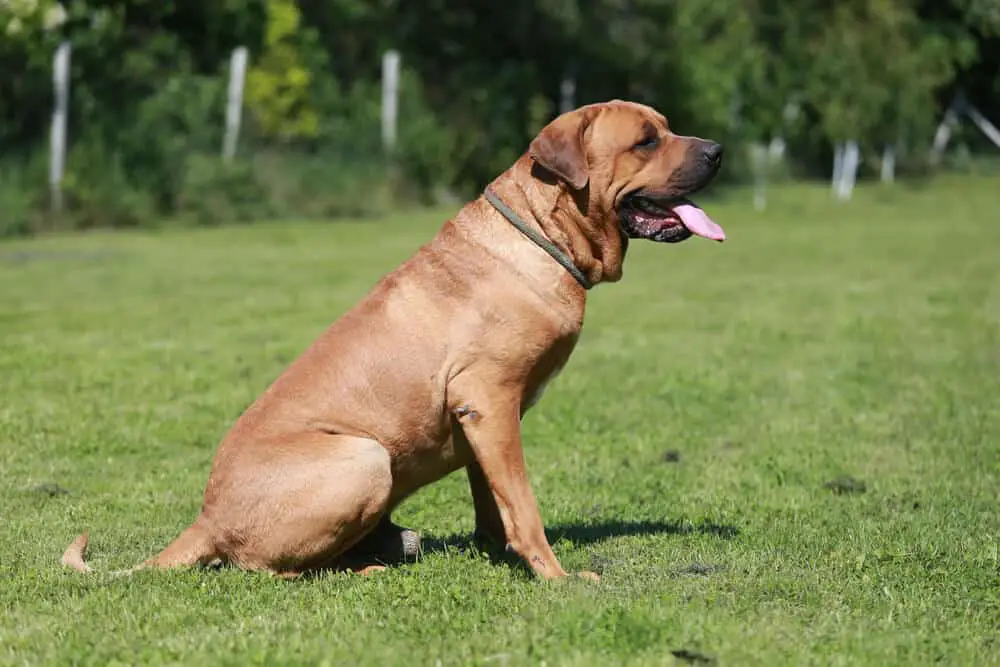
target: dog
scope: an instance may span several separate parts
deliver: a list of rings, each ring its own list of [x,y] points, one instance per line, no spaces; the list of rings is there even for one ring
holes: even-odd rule
[[[630,239],[675,243],[695,235],[722,242],[725,232],[687,198],[716,177],[724,149],[716,142],[673,134],[664,115],[639,103],[616,100],[581,107],[554,118],[531,142],[527,151],[421,247],[314,341],[237,420],[218,446],[198,517],[170,545],[133,569],[227,564],[290,578],[331,567],[366,574],[419,550],[419,535],[390,521],[393,509],[418,489],[464,467],[474,504],[476,537],[508,549],[544,580],[568,576],[548,543],[523,458],[520,421],[569,358],[582,328],[587,290],[595,285],[620,281]],[[62,564],[87,573],[85,532],[66,549]]]

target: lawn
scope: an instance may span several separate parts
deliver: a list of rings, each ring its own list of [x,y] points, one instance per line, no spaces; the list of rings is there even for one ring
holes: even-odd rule
[[[454,475],[412,497],[396,518],[422,532],[427,550],[421,561],[365,578],[341,574],[290,582],[238,571],[143,572],[125,579],[63,571],[57,559],[80,530],[91,531],[91,563],[99,571],[132,565],[161,548],[195,517],[216,444],[234,418],[327,324],[434,233],[449,211],[427,212],[375,222],[305,223],[56,237],[0,244],[0,656],[2,664],[653,665],[1000,665],[1000,192],[994,180],[950,177],[929,185],[862,188],[852,202],[835,206],[823,186],[775,189],[767,214],[752,211],[745,192],[730,192],[705,205],[730,236],[722,246],[698,239],[674,246],[633,242],[622,282],[593,290],[580,343],[567,368],[524,422],[528,467],[555,552],[567,569],[599,569],[603,580],[542,583],[509,562],[492,560],[471,544],[472,508],[464,475]]]

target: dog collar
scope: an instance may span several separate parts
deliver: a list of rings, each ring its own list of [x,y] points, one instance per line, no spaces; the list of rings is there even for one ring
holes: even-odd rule
[[[491,188],[487,187],[484,192],[485,199],[496,209],[516,228],[563,266],[584,289],[590,289],[593,285],[590,281],[573,262],[569,256],[548,239],[543,236],[531,227],[510,208]]]

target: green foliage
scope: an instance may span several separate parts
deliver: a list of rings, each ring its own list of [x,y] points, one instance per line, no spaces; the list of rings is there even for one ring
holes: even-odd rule
[[[807,93],[808,98],[821,115],[821,128],[831,141],[893,142],[904,136],[912,141],[922,134],[927,135],[935,119],[934,93],[953,76],[953,50],[947,41],[927,30],[908,6],[900,0],[869,0],[839,3],[831,12],[822,31],[812,43],[809,53],[814,63]]]
[[[381,160],[363,156],[359,159],[347,159],[344,153],[332,151],[303,154],[278,148],[257,151],[253,160],[258,185],[275,214],[287,217],[314,219],[327,219],[341,217],[369,217],[387,212],[395,205],[394,193],[390,189],[384,164]]]
[[[1000,0],[957,0],[956,5],[963,13],[963,18],[968,25],[974,26],[984,34],[994,37],[1000,37]]]
[[[417,197],[429,197],[434,187],[455,183],[459,175],[458,168],[453,159],[460,141],[456,133],[449,129],[427,104],[420,79],[413,70],[406,68],[400,74],[399,111],[402,121],[398,138],[398,148],[393,156],[405,179],[407,190]]]
[[[18,161],[44,159],[52,100],[50,67],[53,51],[64,38],[72,43],[69,141],[77,153],[102,162],[76,162],[69,181],[71,207],[61,220],[47,220],[45,188],[33,185],[25,198],[44,227],[131,224],[154,218],[257,217],[267,211],[311,216],[473,195],[515,159],[560,106],[560,87],[567,76],[576,83],[576,105],[618,97],[645,102],[664,110],[676,132],[713,137],[729,146],[723,180],[742,183],[752,176],[748,149],[779,137],[788,144],[787,163],[775,168],[796,176],[825,176],[829,169],[832,144],[853,138],[863,150],[862,178],[871,174],[884,147],[896,145],[902,176],[926,169],[927,145],[946,105],[961,91],[988,117],[1000,119],[1000,0],[849,0],[833,4],[819,0],[509,0],[501,7],[462,0],[223,0],[211,3],[166,3],[153,0],[84,0],[67,4],[65,16],[53,0],[2,0],[0,14],[0,154]],[[250,52],[238,166],[209,169],[221,149],[230,53],[239,44]],[[402,53],[398,143],[388,155],[380,140],[380,59],[389,47]],[[957,132],[955,143],[976,153],[982,142]],[[250,182],[257,184],[265,201],[244,205]],[[208,197],[213,205],[198,206],[193,191]]]
[[[74,229],[85,229],[99,227],[134,227],[146,224],[152,224],[157,220],[158,212],[150,192],[135,187],[120,153],[115,151],[98,137],[94,136],[75,141],[67,156],[63,187],[66,211],[61,218],[53,219],[50,227],[68,227]]]
[[[201,225],[248,222],[269,217],[271,213],[270,204],[257,180],[251,164],[245,161],[224,162],[220,156],[192,153],[185,158],[183,173],[175,209],[178,215],[192,220]]]
[[[51,75],[50,70],[53,54],[60,40],[59,28],[64,20],[63,7],[53,0],[10,0],[0,4],[0,72],[4,72],[0,79],[0,153],[7,155],[14,149],[26,150],[23,134],[26,130],[35,136],[44,129],[45,111],[51,108]]]
[[[315,44],[315,34],[310,28],[301,26],[301,17],[294,0],[268,0],[268,20],[264,47],[258,61],[250,67],[247,76],[245,96],[247,106],[263,136],[284,140],[315,138],[319,123],[317,111],[311,106],[309,97],[315,70],[308,68],[303,56],[303,50]]]
[[[32,200],[41,190],[28,182],[25,169],[20,165],[6,164],[0,163],[0,238],[4,237],[25,235],[37,230],[37,209],[42,203]]]
[[[161,213],[171,213],[178,205],[179,190],[190,180],[188,158],[192,155],[211,152],[218,154],[222,145],[222,110],[224,106],[224,84],[221,78],[193,75],[180,75],[167,78],[159,89],[142,100],[136,109],[133,122],[120,134],[117,142],[123,155],[123,160],[134,187],[151,193]]]

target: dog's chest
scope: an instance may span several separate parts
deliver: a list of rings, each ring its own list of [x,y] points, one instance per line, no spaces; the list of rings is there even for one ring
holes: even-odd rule
[[[529,390],[526,394],[523,403],[523,411],[527,411],[536,405],[542,397],[550,382],[556,378],[561,373],[564,363],[552,369],[547,376],[538,381],[533,388],[529,388]]]
[[[576,343],[578,335],[574,334],[563,339],[540,359],[529,378],[522,401],[522,414],[536,405],[550,384],[562,371]]]

